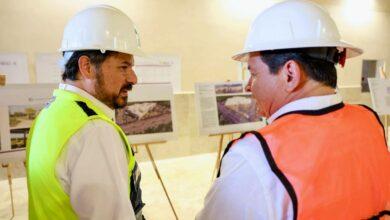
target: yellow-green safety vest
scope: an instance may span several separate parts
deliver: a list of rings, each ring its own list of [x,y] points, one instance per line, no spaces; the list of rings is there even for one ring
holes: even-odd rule
[[[75,93],[68,91],[59,89],[54,91],[53,96],[51,100],[40,113],[32,125],[27,142],[27,160],[26,158],[29,199],[29,220],[37,219],[41,220],[48,219],[65,220],[78,219],[71,205],[69,196],[65,193],[56,176],[56,164],[59,157],[69,139],[89,121],[97,119],[105,121],[113,126],[117,130],[126,146],[127,156],[129,162],[128,166],[129,176],[129,189],[130,195],[133,187],[130,188],[133,171],[136,164],[131,148],[126,136],[120,127],[104,114],[102,110],[97,107],[89,100]]]

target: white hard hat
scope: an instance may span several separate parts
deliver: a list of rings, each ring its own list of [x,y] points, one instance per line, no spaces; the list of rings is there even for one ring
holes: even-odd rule
[[[248,53],[259,51],[286,49],[321,47],[336,47],[340,52],[346,50],[346,58],[357,56],[364,52],[360,49],[355,47],[341,39],[339,32],[335,23],[326,10],[322,8],[318,5],[309,1],[303,0],[289,0],[276,4],[260,13],[251,25],[243,50],[237,54],[233,56],[233,59],[239,61],[247,61]]]
[[[131,19],[120,10],[108,5],[98,5],[83,10],[79,12],[70,20],[66,26],[63,35],[62,44],[60,51],[64,52],[68,51],[91,50],[99,50],[103,53],[108,50],[113,51],[140,56],[146,55],[141,50],[139,37],[136,29]]]

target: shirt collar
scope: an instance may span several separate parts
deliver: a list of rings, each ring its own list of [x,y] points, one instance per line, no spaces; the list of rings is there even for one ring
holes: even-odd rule
[[[59,89],[61,89],[75,93],[89,100],[97,107],[102,110],[105,115],[106,113],[106,116],[113,120],[115,119],[115,110],[113,110],[106,105],[102,102],[97,99],[85,91],[75,86],[63,83],[60,83],[59,85]]]
[[[290,112],[300,110],[318,110],[324,108],[341,103],[343,101],[342,100],[341,96],[337,93],[334,94],[321,96],[315,96],[299,99],[289,103],[285,105],[278,110],[267,119],[268,124],[271,124],[275,119],[284,114]]]

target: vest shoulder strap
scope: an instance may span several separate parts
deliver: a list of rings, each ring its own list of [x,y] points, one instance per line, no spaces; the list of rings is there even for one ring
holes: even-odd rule
[[[366,105],[360,104],[362,105],[358,105],[364,107],[366,109],[375,116],[375,117],[382,128],[384,137],[385,139],[386,147],[387,145],[386,134],[384,126],[381,121],[379,116],[373,109]]]
[[[76,102],[81,109],[85,112],[88,117],[93,116],[98,114],[93,110],[94,109],[89,108],[85,102],[80,101],[76,101]]]

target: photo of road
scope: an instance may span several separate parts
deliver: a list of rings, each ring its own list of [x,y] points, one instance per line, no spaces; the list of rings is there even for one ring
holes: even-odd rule
[[[33,121],[44,106],[44,104],[37,104],[35,105],[19,105],[9,106],[9,121],[10,129],[30,128]]]
[[[35,105],[21,105],[9,106],[9,120],[11,139],[11,149],[25,148],[29,130],[34,120],[37,116],[40,111],[44,106],[44,104],[37,104]]]
[[[15,149],[24,148],[26,147],[27,137],[28,137],[29,129],[25,129],[21,130],[18,130],[16,134],[16,130],[12,130],[11,137],[11,149]]]
[[[124,131],[126,135],[148,134],[157,133],[173,132],[172,118],[170,101],[146,101],[142,102],[129,102],[126,107],[116,110],[116,122]]]
[[[246,123],[260,121],[261,117],[258,114],[256,103],[254,99],[249,95],[230,95],[226,96],[221,96],[217,97],[217,103],[218,113],[219,125],[226,125]]]
[[[219,84],[215,85],[215,93],[218,94],[225,94],[238,93],[242,93],[243,91],[243,84],[241,83],[234,83],[232,84]]]

